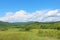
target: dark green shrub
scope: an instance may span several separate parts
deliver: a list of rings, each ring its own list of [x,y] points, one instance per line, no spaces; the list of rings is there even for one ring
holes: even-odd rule
[[[30,31],[32,29],[30,27],[26,27],[25,30],[26,31]]]
[[[58,30],[60,30],[60,27],[55,28]]]
[[[5,31],[9,29],[6,27],[2,28],[0,28],[0,31]]]
[[[9,29],[7,28],[1,28],[0,30],[3,31],[5,31]]]

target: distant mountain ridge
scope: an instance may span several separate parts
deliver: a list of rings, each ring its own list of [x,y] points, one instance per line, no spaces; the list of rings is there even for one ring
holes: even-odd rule
[[[55,23],[59,23],[60,25],[60,21],[54,22],[16,22],[12,23],[0,21],[0,26],[10,26],[17,25],[21,25],[32,24],[38,24],[36,23],[41,24],[50,24],[53,23],[51,24]]]

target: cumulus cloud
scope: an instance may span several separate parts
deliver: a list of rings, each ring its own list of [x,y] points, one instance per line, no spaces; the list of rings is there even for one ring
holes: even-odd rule
[[[30,13],[25,11],[26,10],[21,10],[14,13],[12,12],[7,12],[5,16],[1,17],[0,16],[0,21],[13,22],[27,22],[32,21],[45,22],[58,21],[60,21],[60,10],[58,9],[54,9],[56,10],[41,10]]]

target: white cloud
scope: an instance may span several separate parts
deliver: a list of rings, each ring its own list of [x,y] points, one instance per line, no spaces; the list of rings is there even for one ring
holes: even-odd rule
[[[56,21],[60,21],[60,10],[56,9],[54,10],[43,10],[37,11],[30,13],[27,12],[23,10],[18,11],[14,13],[12,12],[7,12],[5,16],[4,17],[0,17],[0,21],[15,22],[23,22],[34,21],[45,22]]]

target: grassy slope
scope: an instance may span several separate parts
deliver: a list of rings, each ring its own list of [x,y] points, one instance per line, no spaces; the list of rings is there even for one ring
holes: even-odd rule
[[[27,23],[27,25],[22,25],[22,26],[20,26],[20,24],[16,25],[15,24],[6,23],[6,22],[0,22],[0,40],[58,40],[59,39],[60,40],[60,30],[56,30],[56,27],[57,29],[60,29],[60,22],[51,22],[51,23],[39,23],[39,22],[34,22],[34,23],[29,24]],[[21,27],[27,28],[26,27],[33,28],[33,29],[31,29],[31,31],[24,31],[22,28],[21,30],[23,30],[23,31],[19,31]],[[11,26],[11,25],[15,25],[15,26]],[[50,29],[50,28],[53,28],[53,29]],[[47,29],[44,29],[47,28]],[[41,28],[39,29],[39,28]],[[14,28],[15,27],[15,28]],[[55,29],[54,28],[55,28]]]
[[[15,29],[12,29],[7,31],[0,31],[0,40],[58,40],[58,38],[57,38],[59,36],[60,37],[59,35],[56,34],[60,34],[60,31],[54,30],[53,29],[51,30],[51,29],[34,29],[30,31],[15,31]],[[13,30],[12,32],[11,30]],[[39,32],[41,32],[40,34]],[[51,36],[51,35],[53,35]],[[56,36],[58,36],[56,37]],[[55,35],[56,35],[56,36]]]

